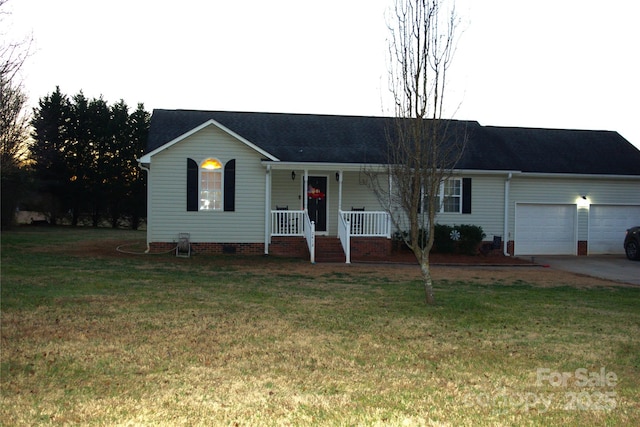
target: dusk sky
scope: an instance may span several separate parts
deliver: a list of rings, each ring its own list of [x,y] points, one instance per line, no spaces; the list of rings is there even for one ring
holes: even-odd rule
[[[147,109],[166,108],[329,114],[388,115],[387,32],[385,13],[392,0],[326,0],[322,2],[295,0],[197,1],[163,2],[144,0],[112,0],[108,2],[84,0],[9,0],[4,8],[12,14],[3,18],[2,38],[16,41],[32,33],[34,40],[33,53],[24,66],[22,78],[32,106],[58,86],[70,97],[82,89],[87,97],[103,97],[111,104],[123,98],[131,108],[141,101]],[[591,0],[457,0],[462,32],[447,88],[448,115],[458,119],[477,120],[483,125],[614,130],[640,148],[640,95],[638,50],[640,3],[628,0],[595,1]]]

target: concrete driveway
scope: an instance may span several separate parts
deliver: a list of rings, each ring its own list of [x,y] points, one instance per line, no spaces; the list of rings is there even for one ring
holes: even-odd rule
[[[551,268],[614,281],[624,283],[640,285],[640,261],[630,261],[623,255],[594,255],[592,256],[536,256],[532,257],[535,263],[542,265],[547,265]]]

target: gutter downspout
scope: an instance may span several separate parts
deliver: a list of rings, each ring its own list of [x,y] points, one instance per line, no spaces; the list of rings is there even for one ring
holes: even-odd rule
[[[509,172],[507,178],[505,182],[504,197],[504,228],[503,237],[504,235],[503,242],[503,254],[506,256],[511,256],[508,252],[508,226],[509,204],[510,182],[513,176],[512,172]]]
[[[150,229],[149,225],[150,211],[150,205],[151,204],[147,203],[147,226],[146,249],[143,253],[148,254],[150,251],[149,235]],[[145,167],[142,163],[138,163],[140,168],[147,173],[147,201],[149,201],[149,197],[151,184],[150,175],[150,167]]]

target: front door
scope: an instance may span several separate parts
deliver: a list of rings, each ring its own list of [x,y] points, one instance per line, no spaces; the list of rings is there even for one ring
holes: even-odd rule
[[[315,221],[315,228],[316,232],[327,232],[327,205],[326,201],[327,181],[327,177],[309,176],[308,181],[307,195],[308,201],[308,211],[311,221]]]

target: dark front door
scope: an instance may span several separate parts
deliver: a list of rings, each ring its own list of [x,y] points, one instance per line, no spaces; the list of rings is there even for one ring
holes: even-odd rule
[[[326,201],[327,181],[327,177],[308,176],[308,183],[307,193],[308,203],[308,210],[311,221],[315,221],[315,228],[316,232],[327,232],[327,205]]]

